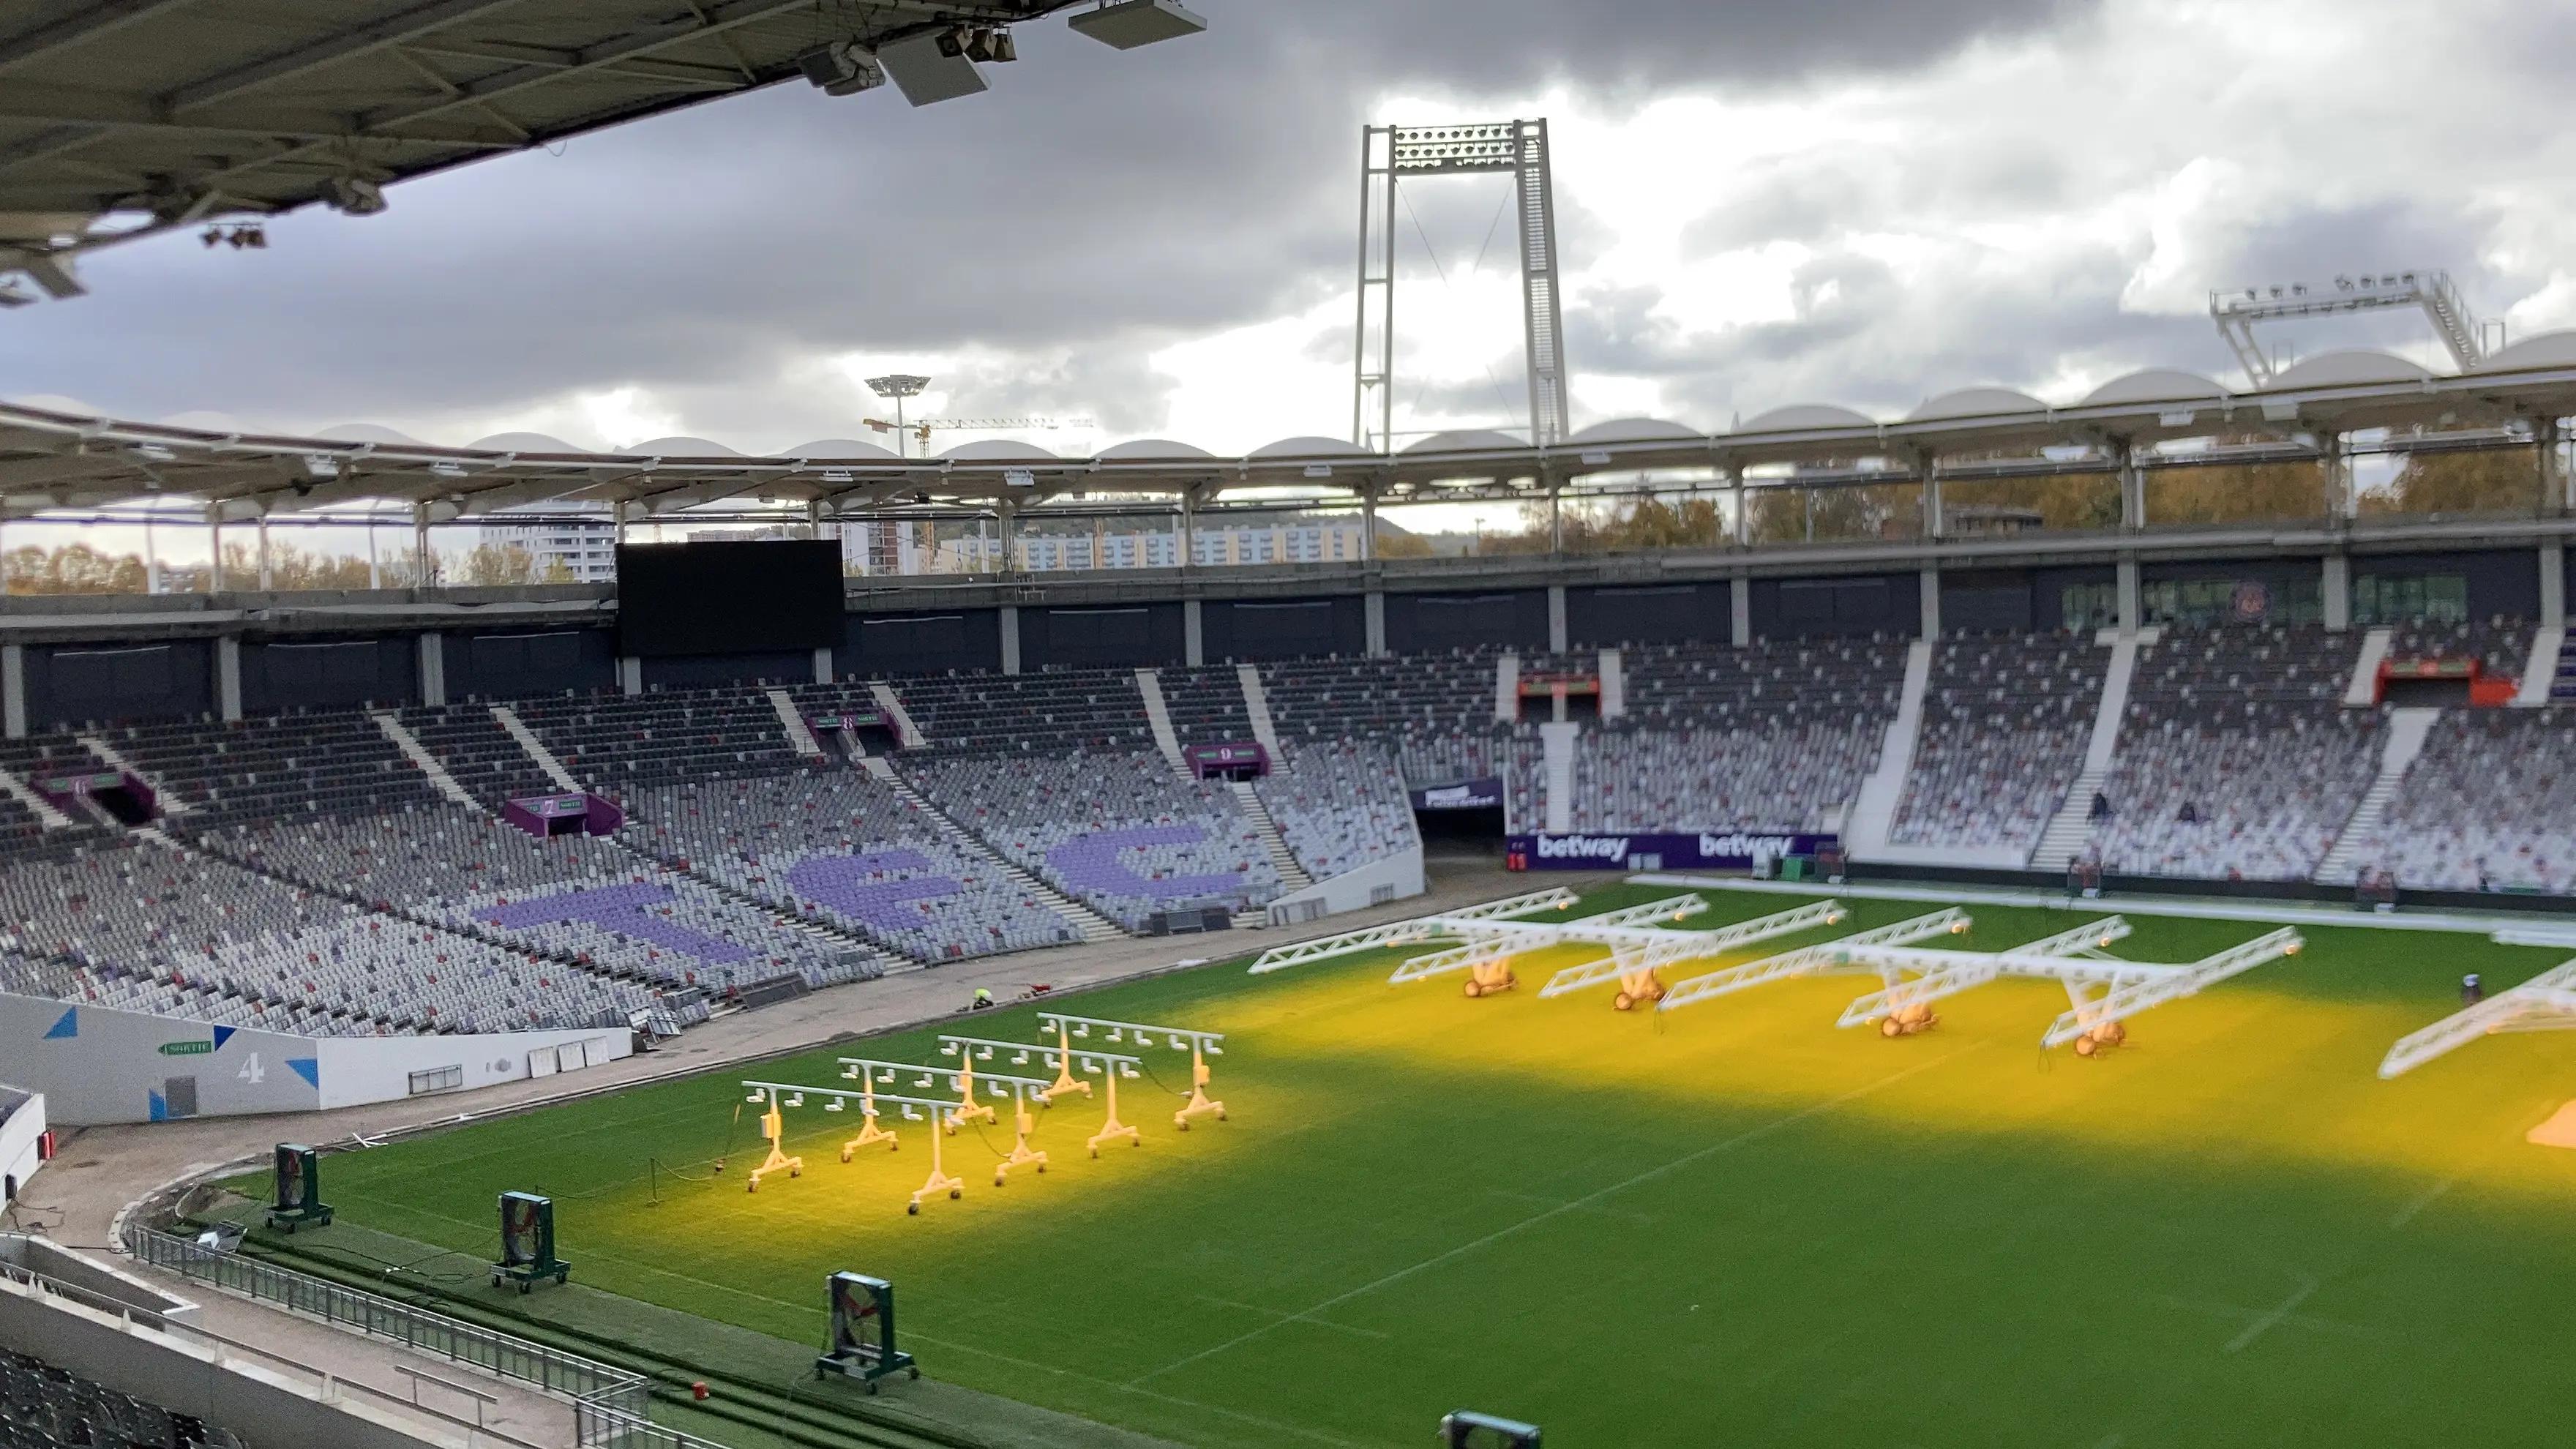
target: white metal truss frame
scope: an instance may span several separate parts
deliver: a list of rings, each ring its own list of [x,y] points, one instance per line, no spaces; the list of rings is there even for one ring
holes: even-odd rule
[[[1642,945],[1662,940],[1674,933],[1644,926],[1647,921],[1684,919],[1709,909],[1705,897],[1690,893],[1624,907],[1582,918],[1550,921],[1485,920],[1460,922],[1452,918],[1452,929],[1443,933],[1464,938],[1461,945],[1405,960],[1389,977],[1390,984],[1403,984],[1500,962],[1520,953],[1570,941],[1631,942]]]
[[[2393,1079],[2481,1037],[2495,1033],[2576,1029],[2576,959],[2571,959],[2524,982],[2400,1039],[2393,1045],[2378,1069],[2380,1079]]]
[[[1888,987],[1855,1000],[1836,1023],[1845,1028],[1872,1023],[1913,1005],[1920,1005],[2009,975],[2062,982],[2071,1004],[2042,1035],[2043,1049],[2065,1045],[2101,1027],[2182,998],[2301,948],[2302,939],[2295,929],[2285,927],[2190,963],[2137,962],[2099,955],[2100,949],[2130,933],[2124,919],[2112,917],[2004,952],[1982,953],[1886,946],[1861,947],[1845,953],[1851,966],[1878,970],[1889,978]],[[1914,972],[1912,979],[1897,979],[1901,972]]]
[[[1248,969],[1248,974],[1266,974],[1292,966],[1381,946],[1413,943],[1452,934],[1451,924],[1477,922],[1542,910],[1570,908],[1579,899],[1572,890],[1557,887],[1447,912],[1333,935],[1270,949],[1257,958]]]
[[[1156,1044],[1149,1037],[1161,1036],[1167,1048],[1174,1051],[1202,1050],[1209,1055],[1221,1055],[1225,1034],[1169,1025],[1123,1021],[1052,1012],[1041,1012],[1038,1017],[1039,1030],[1046,1034],[1062,1034],[1068,1040],[1088,1039],[1092,1028],[1105,1028],[1104,1042],[1121,1045],[1130,1036],[1137,1051],[1152,1049]],[[1052,1052],[1059,1048],[1048,1046],[1040,1049]],[[1074,1047],[1077,1054],[1089,1049]]]
[[[1657,1006],[1665,1011],[1777,981],[1849,969],[1848,954],[1852,949],[1883,945],[1899,945],[1967,931],[1972,918],[1958,907],[1946,909],[1875,928],[1836,941],[1803,948],[1698,976],[1674,984]]]
[[[1849,914],[1839,901],[1828,900],[1711,930],[1654,932],[1653,939],[1637,940],[1624,936],[1610,942],[1606,956],[1558,970],[1537,994],[1541,999],[1549,999],[1693,960],[1721,954],[1748,944],[1843,921]],[[1578,938],[1581,921],[1563,923],[1570,938]]]
[[[944,1126],[953,1123],[959,1110],[957,1101],[878,1092],[745,1079],[740,1085],[776,1094],[775,1105],[781,1109],[800,1108],[807,1093],[826,1099],[825,1111],[843,1111],[848,1103],[860,1103],[862,1114],[877,1115],[874,1109],[887,1105],[907,1109],[904,1115],[911,1120],[923,1120],[921,1115],[926,1109],[930,1121]]]
[[[1888,979],[1884,988],[1853,1000],[1836,1023],[1845,1028],[1866,1025],[1912,1006],[1924,1005],[2007,976],[2121,981],[2132,964],[2102,957],[2098,953],[2133,930],[2123,917],[2113,916],[2002,952],[1990,953],[1891,947],[1860,948],[1853,953],[1855,965],[1876,968]]]

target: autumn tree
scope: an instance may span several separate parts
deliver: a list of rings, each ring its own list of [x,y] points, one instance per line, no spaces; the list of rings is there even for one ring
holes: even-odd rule
[[[140,594],[146,592],[148,580],[146,563],[138,555],[110,555],[81,542],[49,549],[30,544],[6,551],[7,592],[11,594],[42,595],[87,594]]]
[[[2366,514],[2428,515],[2433,514],[2509,513],[2532,514],[2542,505],[2538,458],[2533,448],[2511,447],[2460,453],[2409,453],[2388,488],[2364,493],[2359,500],[2360,511]]]

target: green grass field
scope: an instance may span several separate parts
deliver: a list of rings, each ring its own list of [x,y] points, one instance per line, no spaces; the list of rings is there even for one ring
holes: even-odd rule
[[[1440,1413],[1468,1406],[1542,1422],[1555,1446],[2155,1445],[2563,1444],[2547,1384],[2567,1360],[2576,1292],[2576,1154],[2526,1145],[2522,1133],[2576,1093],[2576,1040],[2542,1034],[2484,1040],[2393,1084],[2373,1075],[2391,1040],[2452,1010],[2463,970],[2503,987],[2560,959],[2455,934],[2313,929],[2304,953],[2137,1020],[2131,1045],[2097,1062],[2035,1048],[2065,998],[2053,983],[2004,982],[1950,1000],[1938,1031],[1897,1041],[1831,1024],[1869,977],[1814,977],[1664,1014],[1613,1012],[1607,993],[1540,1002],[1545,953],[1519,963],[1523,991],[1470,1002],[1452,979],[1391,988],[1386,953],[1249,978],[1236,962],[1081,996],[1068,1009],[1229,1031],[1215,1081],[1232,1119],[1176,1134],[1167,1114],[1187,1060],[1167,1055],[1124,1103],[1146,1142],[1083,1158],[1098,1106],[1075,1100],[1044,1115],[1056,1170],[992,1189],[993,1128],[948,1143],[967,1196],[903,1212],[929,1161],[918,1123],[896,1153],[836,1160],[855,1116],[791,1112],[789,1144],[810,1166],[747,1195],[739,1171],[759,1157],[735,1071],[621,1094],[332,1159],[324,1183],[345,1224],[467,1254],[489,1254],[499,1190],[552,1193],[578,1283],[784,1340],[820,1343],[823,1276],[848,1267],[895,1280],[907,1339],[931,1376],[1192,1446],[1425,1444]],[[2128,958],[2187,961],[2266,929],[2129,911]],[[1996,950],[2067,928],[2064,912],[1978,908],[1967,947]],[[1794,897],[1716,890],[1702,927],[1788,908]],[[1857,901],[1852,924],[1747,955],[1921,913],[1928,905]],[[833,1084],[833,1052],[760,1067],[758,1076]],[[872,1053],[930,1060],[929,1032],[882,1038]],[[974,1019],[977,1034],[1028,1035],[1018,1009]],[[1586,899],[1586,911],[1642,897],[1622,886]]]

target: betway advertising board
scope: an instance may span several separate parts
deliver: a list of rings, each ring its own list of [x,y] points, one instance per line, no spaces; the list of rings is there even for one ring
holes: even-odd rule
[[[1753,867],[1757,855],[1772,858],[1813,854],[1820,848],[1838,846],[1836,834],[1736,832],[1680,833],[1544,833],[1511,835],[1506,840],[1506,865],[1511,870],[1744,870]]]

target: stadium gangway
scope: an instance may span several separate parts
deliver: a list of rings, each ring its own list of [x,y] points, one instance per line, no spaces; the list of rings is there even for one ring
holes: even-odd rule
[[[1405,960],[1389,977],[1390,984],[1404,984],[1458,971],[1471,971],[1505,962],[1516,953],[1569,941],[1631,941],[1642,944],[1662,939],[1671,933],[1646,927],[1647,921],[1684,919],[1709,909],[1706,898],[1692,892],[1575,919],[1534,921],[1484,920],[1464,923],[1451,933],[1469,938],[1462,945]]]
[[[893,1147],[898,1134],[877,1127],[881,1106],[896,1105],[906,1120],[920,1120],[926,1110],[932,1123],[948,1131],[931,1131],[932,1160],[928,1180],[909,1196],[907,1213],[918,1214],[923,1200],[944,1191],[952,1200],[962,1196],[964,1182],[945,1173],[942,1146],[947,1132],[955,1129],[956,1102],[874,1091],[873,1079],[857,1091],[746,1079],[741,1085],[754,1089],[754,1101],[766,1092],[770,1105],[763,1124],[771,1137],[771,1161],[752,1175],[749,1190],[757,1191],[759,1177],[781,1165],[792,1165],[791,1175],[801,1175],[801,1158],[783,1158],[780,1139],[783,1135],[781,1107],[801,1107],[807,1094],[823,1097],[825,1112],[843,1112],[851,1102],[858,1102],[864,1125],[861,1135],[842,1148],[843,1161],[849,1161],[856,1147],[882,1141]]]
[[[1969,930],[1971,918],[1966,911],[1954,907],[1861,932],[1835,941],[1804,948],[1694,977],[1673,985],[1656,1009],[1666,1011],[1779,980],[1845,969],[1847,952],[1856,947],[1905,944]]]
[[[1559,887],[1505,899],[1273,948],[1261,954],[1248,969],[1248,974],[1264,974],[1295,965],[1390,944],[1408,944],[1451,934],[1449,923],[1477,922],[1542,910],[1570,908],[1579,899],[1572,890]]]
[[[2380,1079],[2392,1079],[2483,1036],[2506,1032],[2562,1030],[2576,1028],[2576,959],[2571,959],[2526,981],[2404,1037],[2394,1044],[2377,1070]]]
[[[1844,1028],[1864,1025],[2011,975],[2067,980],[2071,971],[2114,971],[2131,964],[2098,957],[2098,952],[2132,933],[2124,917],[2113,916],[1999,953],[1947,951],[1885,947],[1863,948],[1853,952],[1855,966],[1874,967],[1890,978],[1889,985],[1853,1000],[1836,1023]],[[2092,958],[2096,966],[2068,967],[2066,958]],[[1917,972],[1910,978],[1898,979],[1899,972]]]
[[[1642,942],[1622,939],[1611,943],[1608,956],[1560,969],[1537,993],[1545,1000],[1593,986],[1618,981],[1625,999],[1659,999],[1663,990],[1656,972],[1683,961],[1715,956],[1748,944],[1843,921],[1849,913],[1838,901],[1829,900],[1707,931],[1658,932],[1655,939]],[[1581,922],[1567,922],[1569,930]]]

